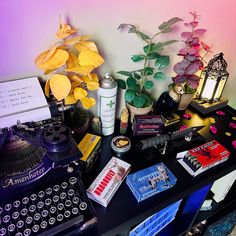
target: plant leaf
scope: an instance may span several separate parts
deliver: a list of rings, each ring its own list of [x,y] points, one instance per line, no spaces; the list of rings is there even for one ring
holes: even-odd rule
[[[89,66],[79,66],[68,69],[67,69],[64,71],[72,72],[76,73],[80,75],[84,75],[84,76],[89,74],[94,68],[95,67],[91,65]]]
[[[84,42],[79,42],[79,43],[75,45],[75,48],[79,53],[84,50],[88,50],[88,49],[97,53],[99,53],[96,45],[94,42],[86,41],[82,41]]]
[[[79,62],[81,66],[94,66],[96,68],[101,65],[104,61],[104,59],[97,53],[93,51],[89,50],[85,50],[81,51],[81,52],[78,57]]]
[[[144,70],[144,74],[148,75],[152,75],[154,71],[154,68],[148,67],[147,66]]]
[[[79,87],[78,87],[74,89],[74,95],[75,99],[80,100],[87,96],[88,94],[86,90]]]
[[[134,72],[133,75],[133,77],[137,80],[141,79],[141,75],[137,74],[139,73]]]
[[[144,85],[145,89],[149,90],[153,88],[154,85],[152,81],[148,80],[146,81],[145,81]]]
[[[158,42],[160,43],[153,44],[155,43],[150,44],[150,48],[149,45],[144,46],[143,49],[146,54],[148,53],[155,52],[159,52],[163,50],[163,46],[162,43]]]
[[[126,83],[128,87],[129,88],[136,85],[137,84],[136,80],[132,77],[128,77],[126,81]]]
[[[167,25],[170,26],[180,21],[182,21],[184,20],[178,17],[174,17],[172,18],[167,21]]]
[[[152,52],[147,54],[148,59],[157,59],[160,55],[160,54],[156,52]]]
[[[93,101],[89,98],[87,97],[85,97],[80,100],[82,105],[85,109],[90,109],[93,105],[94,101]]]
[[[59,74],[55,74],[50,78],[50,82],[49,82],[52,93],[57,100],[60,101],[66,97],[67,97],[71,89],[71,83],[67,76]]]
[[[97,90],[99,87],[99,83],[93,81],[89,81],[88,83],[87,81],[87,86],[88,90],[93,91],[93,90]]]
[[[133,55],[131,58],[131,59],[133,62],[137,62],[143,60],[145,57],[145,55],[139,54],[137,55]]]
[[[134,106],[138,108],[140,108],[144,106],[145,102],[145,97],[143,95],[137,96],[139,95],[136,95],[133,101]]]
[[[125,81],[120,79],[116,79],[118,86],[118,87],[122,89],[126,89],[126,85]]]
[[[162,80],[166,78],[166,75],[162,72],[158,72],[154,74],[154,79],[158,80]]]
[[[145,41],[146,40],[150,39],[150,37],[144,33],[138,30],[136,30],[136,32],[137,36],[138,36],[143,40]]]
[[[116,73],[126,76],[132,76],[132,74],[130,72],[126,71],[119,71]]]
[[[148,94],[143,94],[143,95],[145,98],[145,107],[151,105],[153,101],[150,97],[151,96],[146,95]]]
[[[170,57],[166,55],[160,55],[155,62],[155,66],[159,67],[157,68],[160,69],[164,68],[168,66],[170,62]]]
[[[46,97],[48,97],[49,99],[50,93],[50,86],[49,81],[51,80],[46,80],[46,81],[45,85],[44,90]]]
[[[133,90],[127,89],[125,93],[125,101],[129,103],[130,103],[134,100],[135,96],[135,92]]]
[[[178,42],[178,40],[171,40],[161,43],[163,47],[174,43]]]
[[[187,39],[192,38],[193,37],[193,33],[191,32],[182,32],[181,35],[182,38]]]
[[[73,94],[69,94],[64,100],[65,100],[65,105],[71,105],[76,103],[77,102],[77,98],[76,100]]]
[[[131,86],[130,85],[129,89],[134,91],[135,93],[139,93],[140,92],[140,88],[138,84],[135,85]]]

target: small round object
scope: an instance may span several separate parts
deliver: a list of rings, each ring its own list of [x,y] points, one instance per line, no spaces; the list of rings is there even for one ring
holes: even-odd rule
[[[24,216],[28,213],[28,210],[25,208],[23,208],[20,213],[23,217]]]
[[[31,194],[30,199],[31,201],[35,201],[37,199],[37,195],[35,194]]]
[[[12,213],[12,217],[15,221],[16,220],[19,218],[19,212],[14,212]]]
[[[76,207],[72,208],[72,211],[71,211],[73,215],[77,215],[79,212],[78,208]]]
[[[70,211],[65,211],[64,213],[64,217],[67,218],[69,218],[71,215]]]
[[[6,212],[7,211],[10,211],[12,207],[12,205],[10,204],[6,204],[4,208]]]
[[[15,236],[22,236],[23,234],[21,232],[17,232]]]
[[[81,202],[79,205],[79,209],[82,210],[82,211],[87,209],[87,203],[85,202]]]
[[[35,233],[37,233],[39,230],[39,225],[35,225],[32,227],[32,231]]]
[[[44,202],[41,201],[37,203],[37,207],[40,209],[42,209],[44,206]]]
[[[47,198],[45,201],[45,205],[48,206],[50,206],[52,201],[50,198]]]
[[[3,222],[6,223],[8,223],[10,220],[10,216],[9,215],[5,215],[3,218]]]
[[[7,231],[5,228],[1,228],[0,231],[0,235],[2,236],[6,235]]]
[[[16,225],[17,227],[17,228],[21,229],[24,225],[24,223],[21,219],[20,221],[18,221]]]
[[[130,150],[131,146],[131,142],[130,139],[125,136],[117,136],[113,138],[111,142],[111,147],[114,152],[118,154],[122,154],[126,153]]]
[[[49,220],[49,224],[51,225],[55,224],[56,220],[54,217],[51,217]]]
[[[69,183],[72,185],[76,184],[77,182],[77,178],[76,177],[72,177],[69,179]]]
[[[29,208],[29,211],[32,213],[36,211],[36,206],[35,205],[31,205]]]
[[[57,221],[61,222],[63,219],[64,218],[62,214],[58,214],[57,217]]]
[[[66,200],[65,202],[65,206],[68,207],[72,206],[71,205],[71,201],[70,200]]]
[[[54,185],[53,188],[54,192],[56,192],[56,193],[60,190],[60,186],[58,185]]]
[[[74,195],[74,190],[72,189],[71,188],[68,192],[68,194],[70,197]]]
[[[43,218],[46,218],[48,215],[48,211],[47,210],[43,210],[41,214]]]
[[[41,219],[41,215],[38,213],[37,212],[34,216],[34,220],[37,221]]]
[[[8,231],[11,232],[13,232],[15,229],[15,225],[14,224],[10,224],[8,227]]]
[[[60,202],[57,206],[57,208],[60,212],[61,211],[64,209],[64,205],[61,203]]]
[[[16,208],[18,208],[20,206],[20,202],[21,201],[17,200],[13,202],[13,206]]]
[[[51,214],[54,214],[56,211],[56,207],[52,206],[49,211],[50,211]]]
[[[46,194],[49,195],[53,194],[52,193],[52,188],[47,188],[46,190]]]
[[[57,203],[59,201],[59,197],[60,196],[56,195],[52,197],[54,198],[52,199],[54,203]]]
[[[24,236],[29,236],[31,234],[31,230],[28,228],[27,227],[24,231]]]
[[[61,185],[61,187],[64,191],[68,186],[69,185],[65,182],[64,181]]]
[[[2,206],[1,208],[0,206],[0,216],[2,214],[3,210]]]
[[[28,216],[25,221],[27,225],[28,224],[31,224],[33,222],[33,218],[29,216]]]
[[[67,195],[65,194],[67,193],[63,192],[60,194],[60,197],[63,201],[65,199]]]
[[[41,228],[44,229],[47,227],[47,222],[46,221],[42,221],[40,225]]]
[[[74,204],[78,204],[79,200],[79,198],[75,196],[76,197],[73,197],[72,201]]]
[[[24,197],[22,200],[22,203],[26,205],[28,204],[29,200],[29,198],[28,197]]]
[[[44,191],[40,191],[38,194],[39,199],[40,198],[43,198],[45,194]]]

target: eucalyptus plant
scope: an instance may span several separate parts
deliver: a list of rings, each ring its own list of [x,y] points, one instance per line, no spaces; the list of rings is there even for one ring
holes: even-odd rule
[[[126,89],[125,96],[125,101],[133,106],[139,108],[148,107],[153,103],[153,99],[150,93],[152,88],[154,87],[153,79],[157,80],[161,80],[166,78],[166,76],[162,70],[170,64],[170,57],[167,55],[162,55],[161,53],[165,47],[178,41],[179,40],[170,40],[163,42],[155,42],[157,35],[168,33],[172,31],[172,26],[176,23],[183,20],[177,17],[174,17],[163,23],[158,27],[159,31],[151,36],[144,33],[139,30],[136,26],[129,24],[119,24],[118,30],[126,29],[129,33],[133,33],[143,40],[142,41],[146,44],[142,49],[144,53],[134,55],[130,58],[134,62],[138,62],[142,61],[143,65],[141,69],[130,71],[118,71],[117,73],[127,77],[126,81],[119,79],[117,81],[120,88]]]

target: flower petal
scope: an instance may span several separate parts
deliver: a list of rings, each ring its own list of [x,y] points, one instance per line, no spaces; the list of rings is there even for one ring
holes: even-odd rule
[[[215,126],[211,125],[210,127],[210,131],[214,134],[216,134],[218,130],[217,129]]]
[[[235,129],[236,129],[236,124],[232,122],[230,122],[229,127],[231,127]]]
[[[236,140],[234,140],[233,139],[232,144],[236,150]]]
[[[216,111],[216,115],[217,114],[221,116],[224,116],[226,114],[222,111]]]

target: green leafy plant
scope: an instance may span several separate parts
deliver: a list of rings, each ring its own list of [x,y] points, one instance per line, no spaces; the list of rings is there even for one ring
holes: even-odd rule
[[[170,57],[167,55],[162,55],[161,52],[167,46],[178,41],[176,40],[171,40],[163,42],[156,42],[155,40],[158,35],[168,33],[172,31],[172,26],[176,23],[183,20],[177,17],[174,17],[163,23],[158,27],[159,31],[152,36],[150,36],[140,31],[136,26],[129,24],[123,24],[119,25],[118,30],[128,29],[128,33],[133,33],[143,40],[145,45],[142,49],[144,53],[134,55],[130,58],[134,62],[143,62],[143,65],[141,69],[130,71],[118,71],[117,73],[127,77],[126,81],[119,79],[117,80],[119,87],[123,89],[127,89],[125,93],[125,101],[135,107],[139,108],[148,107],[153,103],[153,99],[150,93],[154,85],[152,78],[156,80],[161,80],[166,78],[166,76],[161,70],[169,65],[170,61]]]

